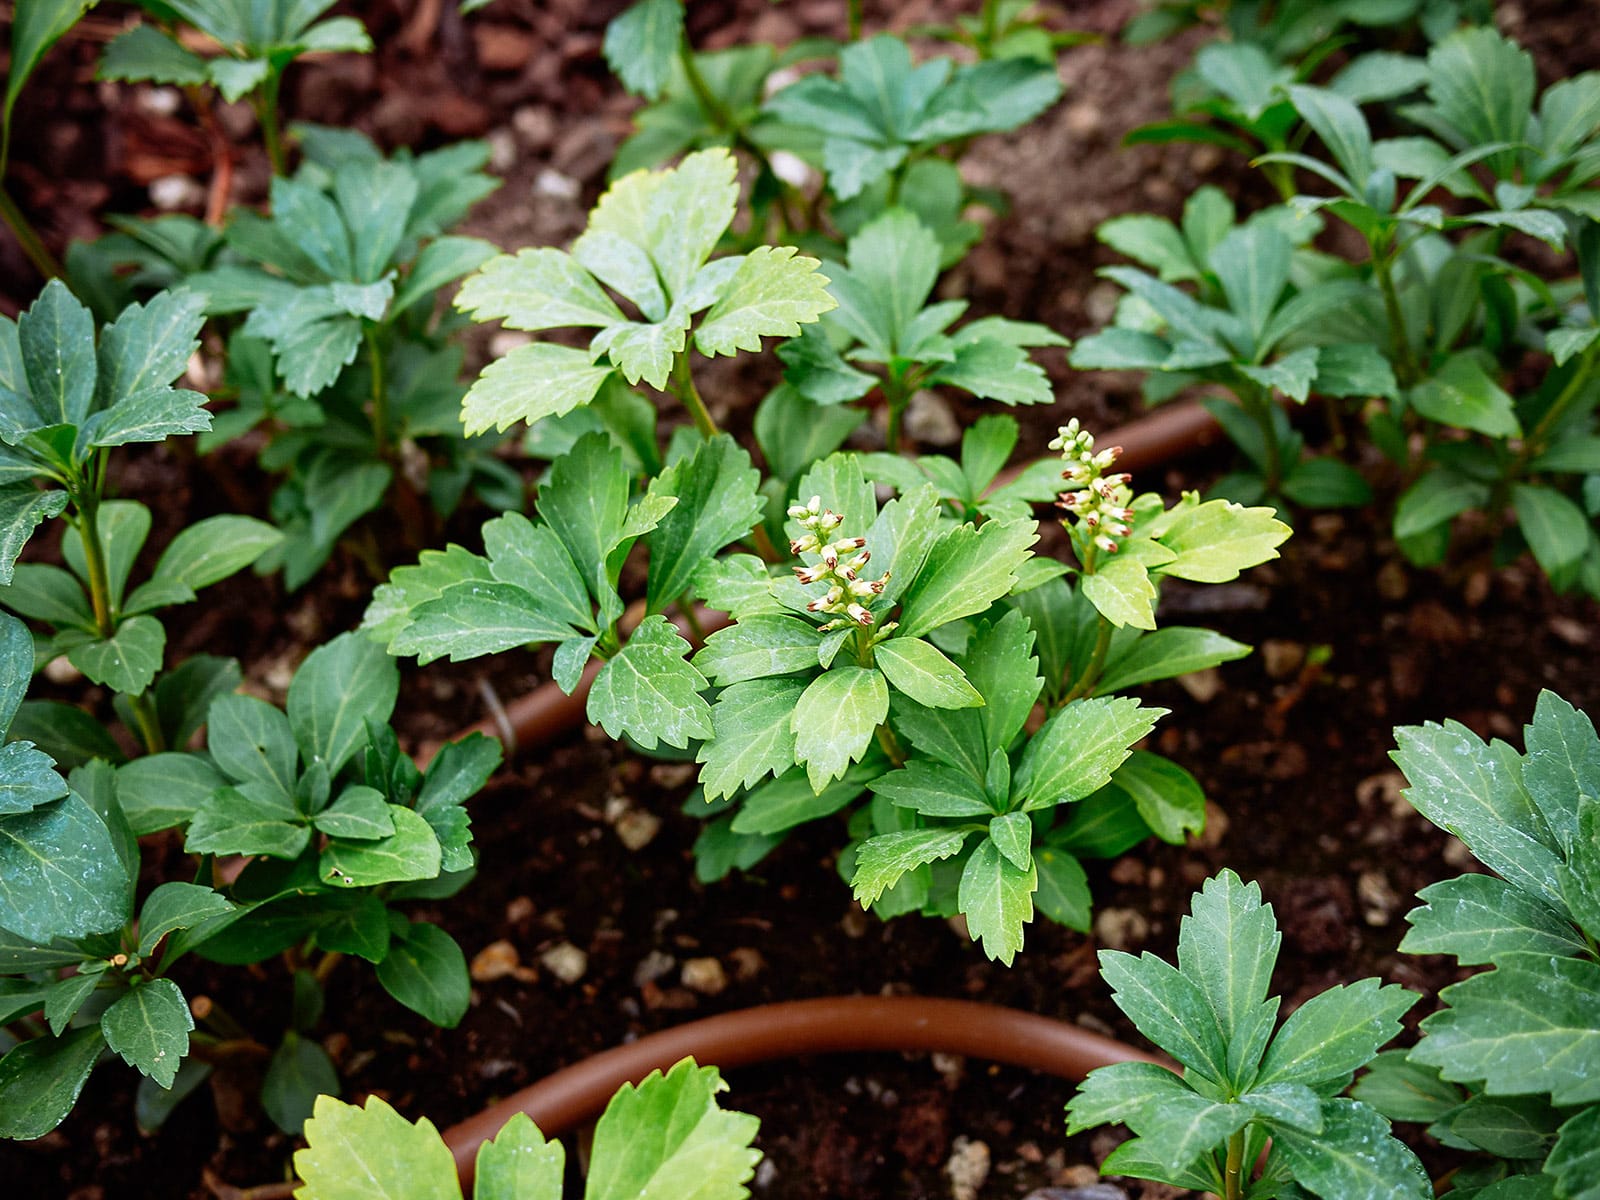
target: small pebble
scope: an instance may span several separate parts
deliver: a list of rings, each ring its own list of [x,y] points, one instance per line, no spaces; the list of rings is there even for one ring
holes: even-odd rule
[[[1306,650],[1304,644],[1284,639],[1273,639],[1262,641],[1260,648],[1264,669],[1269,677],[1275,679],[1285,679],[1293,675],[1298,671],[1305,660]]]
[[[540,962],[550,973],[563,982],[570,984],[575,983],[583,977],[587,970],[587,956],[585,952],[569,942],[564,941],[543,952],[540,957]]]
[[[508,977],[513,977],[523,982],[531,983],[537,981],[537,973],[521,964],[517,949],[511,942],[501,939],[487,945],[475,955],[470,965],[469,972],[473,981],[481,983],[491,982]]]
[[[641,809],[630,809],[619,817],[613,825],[619,839],[628,850],[636,852],[647,846],[657,835],[661,827],[661,820],[653,814]]]
[[[990,1174],[991,1154],[988,1145],[980,1140],[958,1136],[952,1144],[952,1153],[944,1169],[950,1180],[952,1200],[975,1200]]]
[[[552,168],[547,167],[541,170],[534,180],[533,189],[534,195],[563,200],[576,200],[581,192],[581,184],[575,179]]]
[[[657,949],[649,952],[637,965],[633,974],[634,987],[642,987],[648,983],[654,983],[673,970],[677,963],[677,959],[663,951]]]
[[[47,663],[42,672],[49,681],[56,684],[69,684],[77,681],[82,678],[81,672],[63,655],[52,659]]]
[[[951,446],[962,440],[962,429],[949,403],[944,397],[929,391],[919,391],[912,396],[905,413],[904,430],[906,437],[918,445],[942,447]]]
[[[708,956],[688,959],[682,964],[681,979],[683,986],[702,995],[715,996],[724,991],[728,984],[727,974],[718,958]]]
[[[190,176],[175,174],[154,179],[148,187],[151,203],[157,208],[166,212],[197,208],[204,204],[206,197],[206,188]]]
[[[1207,703],[1221,692],[1223,685],[1222,677],[1215,667],[1210,667],[1200,671],[1192,672],[1178,676],[1177,681],[1192,698],[1201,703]]]
[[[1390,923],[1401,902],[1386,876],[1382,872],[1371,870],[1360,873],[1357,882],[1357,893],[1361,904],[1363,917],[1367,924],[1376,927],[1384,927]]]
[[[1103,945],[1112,949],[1125,950],[1142,943],[1148,938],[1150,931],[1149,920],[1135,908],[1101,908],[1094,918],[1094,932],[1097,940]]]

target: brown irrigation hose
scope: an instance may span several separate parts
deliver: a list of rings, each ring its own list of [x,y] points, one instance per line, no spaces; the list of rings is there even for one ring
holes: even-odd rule
[[[570,697],[548,682],[505,705],[495,714],[458,731],[450,740],[457,740],[477,731],[510,742],[505,755],[509,758],[517,748],[547,744],[582,727],[589,688],[602,664],[591,660]],[[1216,443],[1221,437],[1220,425],[1196,402],[1171,404],[1096,438],[1102,446],[1122,446],[1119,466],[1131,471],[1149,469],[1188,452]],[[702,609],[697,614],[702,628],[709,633],[729,623],[726,614]],[[1002,473],[996,484],[1007,482],[1025,468],[1020,466]],[[643,611],[631,611],[622,623],[626,626],[636,623]]]
[[[565,1068],[451,1128],[442,1135],[453,1152],[463,1184],[471,1184],[477,1149],[517,1113],[526,1113],[547,1136],[554,1137],[598,1116],[620,1085],[639,1082],[653,1070],[666,1070],[683,1057],[724,1068],[818,1053],[857,1052],[946,1052],[1035,1069],[1076,1081],[1096,1067],[1124,1061],[1145,1061],[1171,1067],[1165,1060],[1063,1021],[993,1005],[940,998],[851,996],[777,1003],[731,1012],[648,1035]]]

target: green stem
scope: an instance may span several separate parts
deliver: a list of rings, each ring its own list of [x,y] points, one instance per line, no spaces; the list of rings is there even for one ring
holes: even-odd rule
[[[100,638],[110,638],[115,631],[115,617],[112,609],[111,592],[105,558],[98,530],[98,514],[99,494],[78,498],[78,523],[96,628]]]
[[[863,32],[863,0],[849,0],[848,7],[848,36],[852,42],[861,40]]]
[[[41,275],[47,279],[64,277],[65,272],[61,264],[44,244],[27,218],[4,189],[0,187],[0,217],[13,234],[27,257]]]
[[[278,70],[269,68],[267,77],[260,87],[256,99],[256,107],[262,131],[263,142],[274,176],[287,176],[287,165],[279,123],[279,96],[281,77]]]
[[[127,697],[147,753],[156,754],[167,749],[165,737],[160,725],[158,712],[148,689],[146,691]]]
[[[697,644],[704,645],[707,639],[708,634],[696,611],[693,597],[690,592],[686,592],[678,599],[678,608]]]
[[[675,356],[672,369],[672,391],[690,412],[696,427],[703,437],[710,439],[720,432],[694,382],[689,364],[689,351],[687,347]]]
[[[980,58],[988,59],[992,56],[993,48],[998,32],[999,0],[983,0],[981,16],[981,31],[979,37],[979,48]]]
[[[1071,688],[1061,701],[1061,706],[1091,694],[1104,669],[1114,628],[1112,624],[1105,616],[1100,615],[1096,641],[1089,660],[1076,678]]]
[[[1239,1130],[1230,1136],[1228,1144],[1224,1183],[1225,1189],[1224,1200],[1243,1200],[1243,1164],[1245,1145],[1245,1130]]]
[[[903,376],[892,367],[882,386],[888,412],[886,436],[886,449],[891,453],[900,453],[902,449],[902,425],[904,413],[908,406],[912,390]]]
[[[906,761],[906,755],[896,736],[886,723],[878,726],[876,736],[878,743],[895,767],[903,766]]]
[[[1593,371],[1596,359],[1595,347],[1591,346],[1581,357],[1572,377],[1536,424],[1534,429],[1525,437],[1508,473],[1508,477],[1518,476],[1531,460],[1544,452],[1546,440],[1565,414],[1572,402],[1582,391]]]
[[[1393,275],[1393,265],[1386,246],[1372,241],[1371,246],[1374,275],[1379,286],[1396,351],[1397,378],[1402,387],[1408,387],[1416,383],[1420,377],[1420,370],[1414,353]]]
[[[370,362],[372,417],[375,444],[379,457],[387,457],[389,446],[389,424],[386,383],[382,353],[379,346],[375,327],[367,326],[363,332]]]
[[[1283,469],[1281,449],[1278,442],[1271,395],[1268,390],[1255,385],[1239,392],[1244,406],[1261,430],[1266,458],[1265,473],[1266,489],[1269,495],[1276,495],[1282,481]]]

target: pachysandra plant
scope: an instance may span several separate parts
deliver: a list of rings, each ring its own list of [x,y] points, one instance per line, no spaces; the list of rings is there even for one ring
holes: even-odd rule
[[[915,477],[880,512],[859,456],[834,455],[818,464],[798,484],[816,497],[789,509],[791,549],[802,559],[793,579],[770,579],[758,559],[738,555],[707,565],[698,585],[709,606],[729,611],[736,623],[711,636],[693,664],[721,689],[711,710],[715,733],[700,749],[702,816],[714,818],[696,846],[702,878],[753,865],[793,827],[844,811],[870,790],[874,798],[848,819],[852,841],[839,864],[861,901],[886,917],[913,911],[964,916],[989,955],[1011,962],[1037,905],[1054,920],[1086,929],[1090,902],[1079,855],[1117,854],[1152,832],[1177,842],[1203,821],[1204,797],[1188,772],[1154,755],[1130,752],[1164,713],[1127,698],[1092,697],[1103,676],[1123,687],[1237,658],[1248,648],[1204,630],[1171,629],[1140,646],[1141,629],[1154,629],[1154,572],[1218,581],[1267,558],[1289,531],[1266,510],[1189,500],[1136,535],[1124,478],[1104,474],[1116,451],[1098,452],[1075,424],[1061,432],[1074,506],[1082,579],[1076,592],[1058,578],[1066,567],[1029,557],[1036,526],[1022,505],[959,526],[948,519],[939,487]],[[993,423],[971,442],[972,461],[998,454],[987,483],[1013,443]],[[1049,718],[1030,738],[1023,727],[1042,694]],[[1033,649],[1043,629],[1053,680],[1047,686]],[[1150,496],[1137,505],[1147,516],[1161,504]],[[1078,595],[1106,605],[1102,616]]]
[[[1181,1073],[1149,1062],[1120,1063],[1091,1071],[1067,1109],[1069,1134],[1107,1124],[1124,1124],[1136,1135],[1116,1148],[1101,1164],[1102,1173],[1154,1180],[1232,1200],[1309,1194],[1333,1200],[1425,1200],[1434,1193],[1420,1160],[1392,1135],[1387,1118],[1367,1104],[1340,1096],[1354,1076],[1400,1028],[1399,1019],[1418,999],[1412,992],[1371,979],[1334,987],[1306,1001],[1277,1026],[1279,998],[1267,994],[1281,939],[1270,905],[1263,905],[1258,886],[1226,870],[1203,885],[1181,925],[1176,967],[1154,955],[1101,950],[1102,975],[1114,990],[1114,1000],[1141,1032],[1180,1064]]]
[[[715,1096],[727,1088],[715,1067],[702,1067],[685,1058],[665,1073],[654,1071],[636,1085],[624,1084],[613,1097],[596,1125],[583,1196],[596,1200],[743,1200],[761,1154],[751,1146],[759,1124],[756,1117],[719,1108]],[[429,1120],[408,1121],[376,1095],[359,1107],[322,1096],[305,1128],[307,1147],[295,1153],[299,1200],[461,1200],[454,1156]],[[477,1151],[474,1169],[474,1200],[558,1200],[564,1192],[565,1153],[560,1141],[549,1141],[525,1114],[518,1114]]]
[[[878,391],[887,412],[887,440],[891,451],[899,449],[903,417],[913,395],[923,387],[945,386],[1010,405],[1049,403],[1054,397],[1044,370],[1029,358],[1028,348],[1067,345],[1066,339],[1037,323],[987,317],[947,332],[968,306],[962,299],[928,303],[941,268],[939,241],[913,212],[897,208],[882,214],[850,239],[844,266],[829,265],[829,292],[838,305],[777,351],[786,364],[785,383],[805,398],[823,406],[858,401]],[[866,372],[854,362],[877,368]]]
[[[1302,247],[1320,226],[1281,208],[1265,209],[1236,226],[1232,204],[1215,188],[1201,188],[1186,203],[1181,228],[1159,217],[1138,215],[1115,218],[1100,228],[1100,239],[1157,271],[1159,278],[1135,267],[1113,266],[1099,272],[1127,290],[1113,326],[1079,341],[1070,358],[1077,369],[1143,369],[1163,378],[1146,392],[1162,399],[1195,382],[1218,382],[1237,398],[1237,406],[1214,398],[1206,404],[1250,460],[1253,470],[1228,477],[1216,490],[1245,503],[1280,499],[1314,507],[1366,504],[1372,492],[1357,471],[1332,457],[1302,459],[1303,441],[1280,410],[1279,395],[1303,405],[1312,394],[1335,398],[1395,397],[1395,376],[1385,356],[1371,344],[1322,328],[1327,316],[1366,290],[1360,282],[1330,274],[1324,257]],[[1193,283],[1195,296],[1180,290],[1179,283]]]
[[[455,304],[481,321],[501,319],[508,328],[532,331],[574,326],[597,329],[586,351],[539,340],[517,348],[487,367],[464,400],[462,417],[469,434],[559,416],[590,402],[614,374],[660,391],[670,390],[689,412],[702,436],[713,437],[718,430],[694,383],[689,363],[690,344],[707,358],[760,349],[762,337],[791,337],[834,305],[818,262],[788,247],[760,246],[743,255],[711,256],[735,215],[738,198],[735,161],[726,150],[712,149],[692,153],[673,169],[635,172],[615,182],[601,198],[569,253],[545,246],[495,258],[463,285]],[[633,305],[644,320],[630,319],[608,293],[607,287]]]
[[[390,498],[413,540],[424,545],[436,514],[447,516],[470,485],[509,507],[520,507],[520,480],[489,454],[497,438],[463,438],[460,422],[460,351],[436,335],[436,292],[493,257],[494,247],[483,240],[444,233],[497,184],[480,170],[488,156],[484,144],[467,142],[414,157],[402,153],[386,160],[367,138],[352,132],[302,126],[306,160],[295,177],[274,179],[270,217],[238,209],[225,230],[226,248],[209,269],[189,278],[213,315],[248,314],[228,342],[227,383],[237,403],[219,415],[214,445],[266,422],[274,434],[261,455],[263,466],[289,475],[272,500],[273,515],[288,536],[261,568],[283,566],[288,587],[297,589],[319,569],[354,523]]]
[[[152,10],[168,20],[140,22],[107,45],[97,73],[103,79],[214,87],[228,103],[248,98],[257,112],[264,144],[275,175],[286,175],[287,161],[280,128],[278,97],[285,68],[307,53],[368,53],[373,44],[359,20],[345,15],[321,19],[334,0],[300,0],[263,6],[247,0],[165,0]],[[167,14],[205,34],[222,52],[207,59],[184,46],[175,35],[179,27]]]
[[[1399,728],[1394,758],[1411,785],[1403,794],[1429,821],[1459,837],[1491,873],[1466,874],[1424,888],[1400,948],[1409,953],[1450,955],[1462,964],[1489,968],[1441,991],[1442,1008],[1421,1022],[1421,1037],[1410,1051],[1388,1051],[1358,1085],[1356,1095],[1395,1120],[1423,1122],[1444,1145],[1484,1155],[1451,1175],[1447,1196],[1488,1200],[1592,1200],[1600,1185],[1600,952],[1600,741],[1588,717],[1551,692],[1541,692],[1521,755],[1500,740],[1486,744],[1458,722]]]

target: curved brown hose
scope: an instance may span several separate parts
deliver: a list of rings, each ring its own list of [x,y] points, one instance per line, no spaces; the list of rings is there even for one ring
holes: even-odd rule
[[[1151,468],[1188,452],[1211,445],[1221,439],[1221,427],[1198,403],[1188,402],[1169,405],[1097,437],[1099,445],[1123,447],[1118,466],[1131,471]],[[546,683],[504,705],[502,716],[487,717],[459,731],[449,740],[457,740],[477,731],[496,738],[509,730],[515,743],[507,748],[507,758],[518,748],[545,744],[582,727],[589,689],[602,664],[591,660],[570,697],[552,683]],[[724,613],[701,609],[697,614],[702,630],[710,632],[723,627],[730,621]],[[996,487],[1015,477],[1025,467],[1019,466],[1002,473],[996,481]],[[624,628],[636,623],[643,611],[630,611],[623,621]],[[420,757],[430,758],[432,749]]]
[[[1031,1068],[1075,1081],[1096,1067],[1124,1061],[1144,1061],[1170,1066],[1165,1060],[1063,1021],[993,1005],[938,998],[850,996],[777,1003],[727,1013],[648,1035],[571,1065],[444,1131],[464,1184],[472,1182],[477,1149],[517,1113],[525,1113],[551,1138],[599,1115],[617,1089],[692,1055],[700,1064],[726,1068],[816,1053],[941,1051]]]

